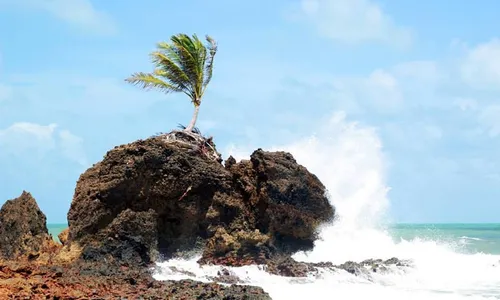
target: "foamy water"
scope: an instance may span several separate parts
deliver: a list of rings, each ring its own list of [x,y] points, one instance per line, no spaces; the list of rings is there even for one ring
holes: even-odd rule
[[[317,175],[329,190],[330,199],[337,209],[338,219],[321,229],[321,239],[316,242],[314,250],[308,253],[296,253],[295,260],[310,262],[331,262],[339,264],[349,261],[360,261],[371,258],[387,259],[393,257],[413,260],[413,267],[393,268],[390,272],[356,276],[341,270],[335,271],[324,270],[318,275],[305,278],[288,278],[268,274],[258,266],[230,268],[245,284],[261,286],[274,299],[419,299],[455,299],[500,299],[500,256],[488,254],[464,254],[461,248],[468,241],[476,238],[462,237],[453,242],[419,237],[412,239],[395,241],[383,225],[389,203],[387,194],[389,190],[385,184],[385,164],[380,141],[375,130],[346,120],[344,114],[337,112],[317,134],[289,145],[283,145],[275,148],[291,152],[298,162]],[[158,280],[194,279],[207,282],[222,268],[217,266],[198,266],[196,257],[190,260],[172,260],[158,263],[160,270],[154,277]],[[247,158],[250,152],[233,146],[230,152],[236,159]]]

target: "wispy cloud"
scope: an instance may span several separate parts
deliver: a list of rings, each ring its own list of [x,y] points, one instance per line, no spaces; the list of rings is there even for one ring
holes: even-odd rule
[[[67,130],[57,130],[58,125],[54,123],[48,125],[44,125],[28,122],[17,122],[4,129],[0,129],[0,144],[2,151],[1,155],[7,155],[17,157],[23,160],[26,156],[33,157],[34,154],[40,159],[50,152],[56,151],[61,153],[65,157],[82,165],[86,165],[87,161],[83,145],[83,139],[73,134]]]
[[[118,30],[117,24],[109,14],[96,8],[91,0],[7,0],[6,3],[21,8],[36,10],[47,13],[59,19],[88,32],[96,34],[105,35],[115,34]]]
[[[462,77],[465,82],[473,87],[481,89],[500,90],[500,39],[495,38],[485,43],[477,45],[477,46],[469,50],[466,57],[463,62],[461,67]]]
[[[400,47],[405,47],[410,45],[413,39],[411,31],[407,28],[397,25],[394,21],[391,16],[384,12],[380,6],[369,0],[301,0],[299,5],[294,11],[292,16],[296,19],[312,26],[322,36],[337,41],[350,44],[356,44],[373,41],[382,42]]]

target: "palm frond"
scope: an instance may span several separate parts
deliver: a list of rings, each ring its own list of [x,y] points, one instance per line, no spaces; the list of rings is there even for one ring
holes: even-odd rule
[[[137,85],[147,90],[154,88],[158,89],[166,93],[174,92],[178,92],[182,91],[182,89],[164,81],[160,79],[149,73],[138,72],[131,75],[132,76],[124,80],[134,85]]]
[[[170,48],[179,58],[182,63],[181,65],[183,70],[189,78],[196,98],[198,98],[201,96],[197,87],[197,83],[199,80],[198,63],[196,49],[193,42],[190,37],[184,34],[180,34],[171,38],[172,44]]]
[[[208,54],[207,63],[205,67],[205,78],[203,84],[205,89],[211,80],[213,72],[213,64],[215,55],[217,51],[217,44],[214,39],[207,35],[206,34],[206,39],[209,43],[208,48]]]
[[[173,85],[184,91],[189,92],[186,94],[191,95],[192,93],[192,88],[188,76],[182,71],[181,67],[172,61],[170,57],[158,51],[154,51],[156,52],[151,53],[151,58],[153,62],[157,67],[154,71],[155,75],[165,78]]]

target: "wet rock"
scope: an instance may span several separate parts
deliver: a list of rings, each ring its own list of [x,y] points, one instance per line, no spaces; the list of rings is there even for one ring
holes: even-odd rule
[[[311,272],[317,271],[313,265],[301,262],[296,261],[290,257],[288,257],[282,260],[278,260],[268,264],[266,268],[266,271],[272,274],[288,277],[306,277]]]
[[[365,275],[369,273],[369,271],[365,268],[363,264],[358,263],[351,261],[349,261],[342,264],[335,266],[335,268],[345,270],[345,271],[357,276],[361,275]]]
[[[233,272],[226,268],[224,268],[219,271],[218,272],[216,277],[211,277],[210,279],[216,282],[224,283],[229,284],[234,284],[241,283],[241,279]]]
[[[349,261],[339,265],[335,265],[330,262],[309,263],[303,262],[299,262],[290,257],[285,257],[268,261],[265,267],[266,271],[272,274],[289,277],[306,277],[310,275],[317,276],[320,270],[330,270],[328,271],[342,270],[357,276],[368,276],[372,273],[388,272],[391,266],[402,267],[411,267],[411,262],[404,260],[400,260],[396,258],[392,258],[387,260],[377,259],[370,259],[358,262]]]
[[[20,197],[6,201],[0,210],[0,258],[7,259],[29,259],[31,260],[40,259],[43,251],[53,249],[58,247],[49,234],[46,225],[46,217],[37,204],[35,200],[30,193],[23,191]]]

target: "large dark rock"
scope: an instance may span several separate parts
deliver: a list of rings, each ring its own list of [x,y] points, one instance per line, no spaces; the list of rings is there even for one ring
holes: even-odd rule
[[[149,263],[161,257],[165,258],[188,253],[193,250],[203,251],[202,263],[216,263],[233,265],[254,263],[265,260],[275,254],[291,253],[312,248],[319,225],[332,219],[335,212],[325,195],[325,188],[317,178],[294,160],[291,154],[283,152],[266,152],[259,149],[253,153],[250,160],[237,163],[232,157],[223,166],[220,161],[203,154],[203,147],[186,147],[185,143],[167,141],[161,136],[116,147],[107,153],[103,160],[87,170],[78,180],[68,217],[70,231],[66,247],[79,248],[81,258],[88,260],[99,260],[104,257],[132,263]]]
[[[41,251],[53,245],[52,237],[49,235],[46,223],[46,217],[37,204],[35,200],[30,193],[24,191],[18,198],[6,201],[0,210],[0,258],[5,259],[14,259],[33,258],[38,257]]]

